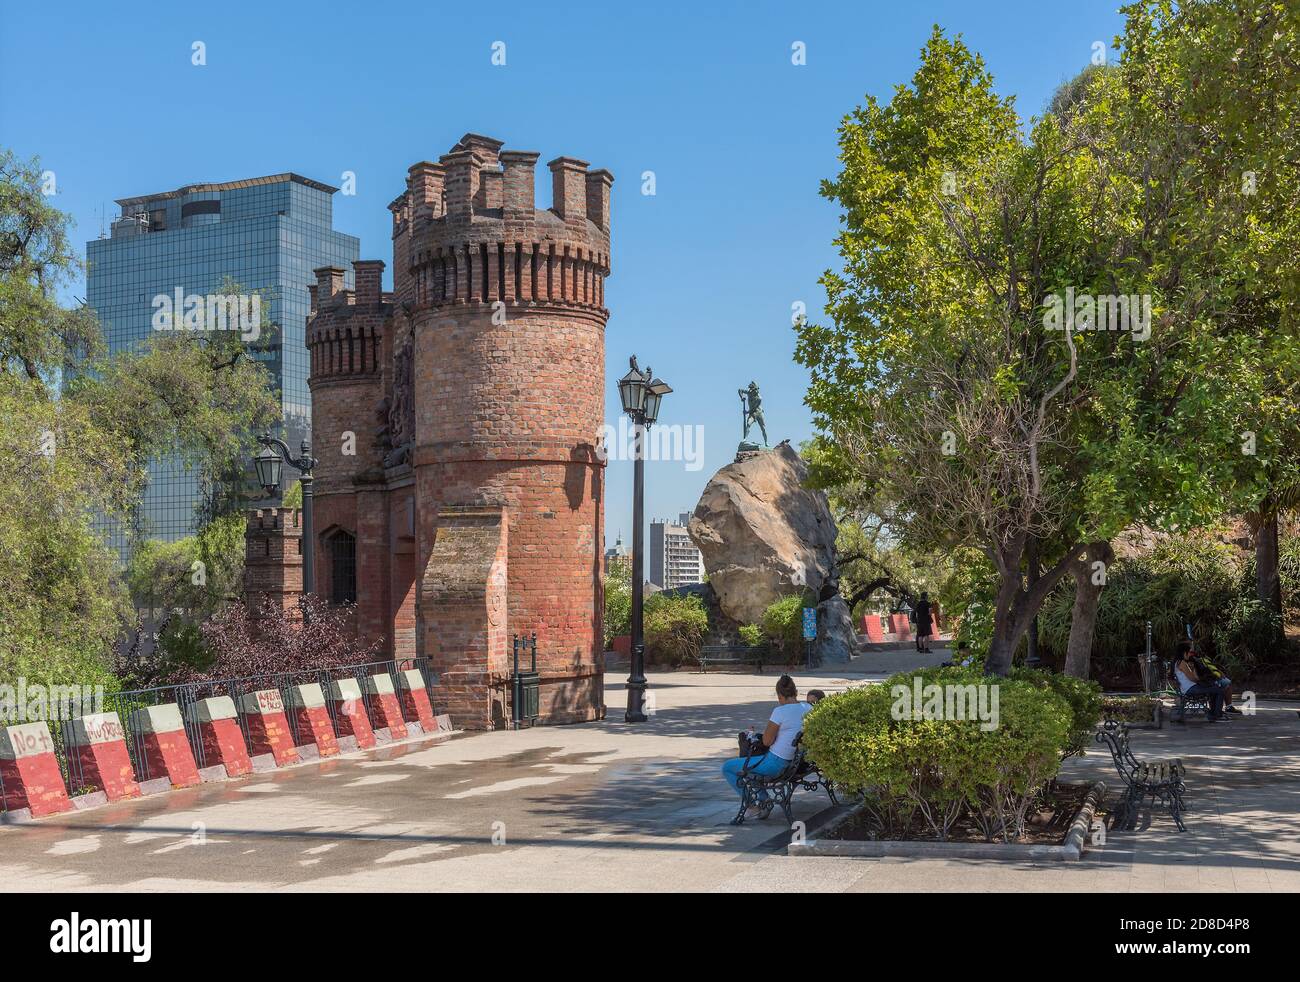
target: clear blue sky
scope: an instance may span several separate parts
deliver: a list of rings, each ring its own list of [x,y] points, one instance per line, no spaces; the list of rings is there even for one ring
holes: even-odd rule
[[[704,464],[697,472],[671,461],[647,465],[647,514],[662,517],[692,510],[709,475],[732,458],[740,435],[737,389],[755,378],[762,388],[769,435],[797,443],[811,435],[803,369],[792,362],[791,303],[802,300],[816,319],[826,299],[817,279],[834,262],[838,212],[817,194],[820,179],[835,175],[838,122],[868,93],[884,98],[914,73],[920,48],[936,22],[984,55],[1002,94],[1014,94],[1024,116],[1040,112],[1056,86],[1087,64],[1094,40],[1109,43],[1122,26],[1117,0],[871,3],[489,3],[282,2],[204,4],[69,2],[52,7],[0,0],[0,143],[56,172],[59,207],[75,216],[79,242],[98,235],[100,207],[113,216],[112,199],[203,181],[221,181],[291,170],[337,186],[344,170],[357,174],[357,196],[335,198],[335,227],[360,237],[363,257],[391,260],[389,201],[401,190],[409,164],[445,153],[464,132],[487,133],[513,148],[580,157],[613,172],[613,274],[607,285],[607,420],[618,417],[615,380],[634,351],[677,390],[665,400],[662,422],[704,426]],[[607,487],[607,539],[631,534],[631,463],[610,462]],[[640,174],[656,173],[657,195],[642,196]],[[206,66],[191,66],[192,42],[206,44]],[[805,42],[807,65],[791,65],[791,44]],[[491,64],[494,41],[506,43],[506,66]],[[539,167],[541,205],[549,204],[549,180]]]

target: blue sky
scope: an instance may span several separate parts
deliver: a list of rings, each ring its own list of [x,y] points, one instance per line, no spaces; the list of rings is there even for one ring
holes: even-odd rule
[[[6,0],[0,23],[0,143],[56,172],[59,207],[75,216],[77,242],[97,236],[101,210],[116,215],[112,199],[194,183],[293,171],[337,186],[345,170],[357,174],[357,195],[335,197],[335,227],[361,238],[363,258],[391,259],[389,202],[402,188],[408,165],[446,153],[465,131],[504,139],[508,148],[579,157],[613,172],[613,274],[607,284],[607,421],[617,422],[616,380],[633,351],[674,387],[660,420],[704,428],[703,467],[693,471],[680,462],[650,462],[647,469],[647,515],[657,517],[692,510],[709,475],[732,458],[740,436],[737,387],[759,381],[771,441],[807,439],[812,425],[803,400],[807,373],[792,362],[791,304],[801,300],[816,319],[826,298],[817,278],[836,261],[837,210],[818,195],[819,180],[836,174],[836,131],[841,118],[868,94],[883,98],[914,73],[920,48],[936,22],[984,55],[1002,94],[1014,94],[1024,116],[1040,112],[1056,86],[1087,64],[1095,41],[1109,43],[1122,26],[1116,0],[872,3],[389,3],[63,3],[52,9]],[[607,537],[631,538],[631,463],[610,461],[607,486]],[[640,174],[655,171],[656,195],[642,196]],[[206,66],[190,64],[194,41],[206,44]],[[791,45],[806,44],[806,65],[791,64]],[[491,64],[495,41],[505,41],[506,65]],[[539,167],[541,205],[549,204],[549,180]]]

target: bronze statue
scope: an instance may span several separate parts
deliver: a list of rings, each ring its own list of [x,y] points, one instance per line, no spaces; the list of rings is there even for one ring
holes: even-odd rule
[[[757,423],[762,434],[764,447],[769,446],[761,404],[761,396],[756,382],[751,381],[747,389],[737,390],[742,402],[742,420],[743,424],[742,447],[751,446],[757,450],[757,444],[749,442],[749,433],[752,425]]]

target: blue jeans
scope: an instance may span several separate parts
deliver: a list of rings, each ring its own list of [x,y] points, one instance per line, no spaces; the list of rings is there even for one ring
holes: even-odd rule
[[[790,762],[768,751],[762,758],[751,758],[739,757],[728,760],[722,767],[722,773],[730,785],[737,794],[743,797],[743,793],[738,782],[739,775],[748,759],[751,763],[749,772],[764,776],[773,776],[781,772]],[[766,793],[760,796],[766,798]]]
[[[1216,684],[1197,683],[1185,691],[1184,696],[1194,696],[1199,695],[1208,697],[1210,705],[1210,717],[1216,717],[1221,716],[1224,702],[1223,687]]]

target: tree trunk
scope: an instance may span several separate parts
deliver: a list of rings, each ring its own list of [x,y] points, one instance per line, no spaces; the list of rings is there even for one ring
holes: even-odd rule
[[[1004,556],[999,563],[999,586],[995,609],[993,637],[985,661],[985,673],[1004,677],[1010,672],[1016,648],[1044,601],[1068,570],[1071,559],[1083,548],[1082,543],[1074,546],[1049,569],[1042,572],[1028,589],[1024,589],[1023,578],[1019,568],[1020,554]]]
[[[1104,588],[1106,572],[1115,555],[1107,541],[1090,543],[1082,556],[1072,563],[1070,571],[1075,581],[1075,597],[1072,611],[1070,632],[1063,674],[1082,679],[1089,678],[1092,644],[1101,594]],[[1100,571],[1093,566],[1097,561],[1105,564]]]
[[[1255,529],[1256,586],[1258,599],[1279,615],[1282,613],[1282,600],[1279,570],[1279,517],[1276,509],[1268,509]]]
[[[985,673],[1005,677],[1010,671],[1014,655],[1024,628],[1019,626],[1017,616],[1018,600],[1022,593],[1020,575],[1016,574],[1001,576],[995,607],[993,635],[985,661]]]

